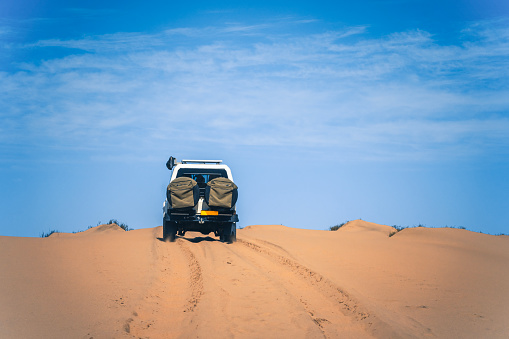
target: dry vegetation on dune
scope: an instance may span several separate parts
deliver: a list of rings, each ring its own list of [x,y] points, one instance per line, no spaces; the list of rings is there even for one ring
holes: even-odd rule
[[[120,222],[115,219],[110,219],[108,223],[104,224],[103,224],[99,221],[97,225],[97,226],[106,225],[115,225],[119,226],[123,230],[127,231],[134,230],[127,225],[128,224],[122,223]],[[51,230],[47,232],[43,231],[40,235],[41,238],[45,238],[50,236],[55,233],[62,233],[57,230]],[[87,230],[93,228],[93,226],[88,226]],[[76,231],[72,233],[79,233],[84,231]]]
[[[461,229],[416,227],[404,229],[395,236],[398,228],[357,220],[338,225],[336,232],[296,229],[278,225],[250,226],[238,231],[238,243],[226,244],[198,233],[189,233],[172,243],[162,242],[162,227],[125,231],[115,223],[100,225],[76,234],[56,233],[47,238],[0,237],[0,338],[54,338],[58,337],[95,338],[171,338],[175,337],[304,338],[357,338],[418,337],[505,338],[509,336],[509,308],[509,237],[480,234]]]
[[[393,225],[394,231],[392,231],[389,235],[390,238],[399,232],[405,229],[413,228],[418,227],[422,227],[431,228],[422,224],[418,224],[417,226],[407,226]],[[345,222],[334,225],[329,227],[330,232],[331,231],[336,231],[340,229],[342,227],[350,222],[351,221],[345,221]],[[466,227],[462,226],[444,226],[442,227],[430,227],[433,228],[450,228],[466,230]],[[504,233],[498,233],[500,234],[495,234],[498,235],[507,235]],[[357,219],[361,221],[363,220],[361,219]],[[479,231],[478,233],[484,233]]]

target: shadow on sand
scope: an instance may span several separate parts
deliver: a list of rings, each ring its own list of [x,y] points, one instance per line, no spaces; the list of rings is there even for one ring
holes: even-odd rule
[[[200,243],[205,241],[208,242],[218,242],[221,240],[213,238],[209,236],[203,237],[186,238],[181,236],[176,236],[176,239],[180,239],[184,240],[188,242],[195,243]],[[160,237],[157,238],[157,239],[162,242],[164,242],[164,239]]]

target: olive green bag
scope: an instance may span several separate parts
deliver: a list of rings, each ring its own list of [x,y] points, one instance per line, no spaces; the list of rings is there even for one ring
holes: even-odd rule
[[[199,187],[196,181],[191,178],[185,177],[179,177],[170,182],[167,189],[167,198],[169,203],[171,207],[175,209],[184,208],[190,208],[194,207],[197,203],[199,198]]]
[[[205,195],[205,200],[209,207],[216,208],[225,208],[229,209],[233,208],[237,200],[238,196],[238,187],[232,181],[227,178],[220,177],[210,180],[207,184]]]

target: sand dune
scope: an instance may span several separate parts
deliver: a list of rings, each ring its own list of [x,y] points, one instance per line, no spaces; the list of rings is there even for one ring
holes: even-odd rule
[[[395,230],[391,227],[358,220],[347,224],[335,232],[295,229],[282,226],[250,226],[238,231],[238,243],[226,244],[198,233],[189,233],[172,244],[161,241],[162,227],[125,232],[115,225],[102,225],[78,234],[54,234],[48,238],[0,237],[0,338],[169,338],[180,337],[225,338],[229,337],[250,338],[393,338],[428,337],[451,338],[508,338],[509,332],[509,237],[479,234],[464,230],[416,228],[406,229],[389,237]]]

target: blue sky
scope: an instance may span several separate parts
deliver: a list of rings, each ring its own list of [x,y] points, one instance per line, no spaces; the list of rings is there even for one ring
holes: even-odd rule
[[[343,2],[196,2],[192,3],[97,1],[84,3],[75,1],[9,1],[0,3],[0,235],[35,236],[47,230],[76,231],[115,218],[136,229],[161,225],[161,209],[169,174],[164,165],[168,157],[222,159],[231,167],[239,189],[239,227],[255,224],[282,224],[293,227],[321,229],[356,218],[389,225],[463,226],[471,230],[495,233],[509,232],[509,4],[501,1],[393,1]]]

